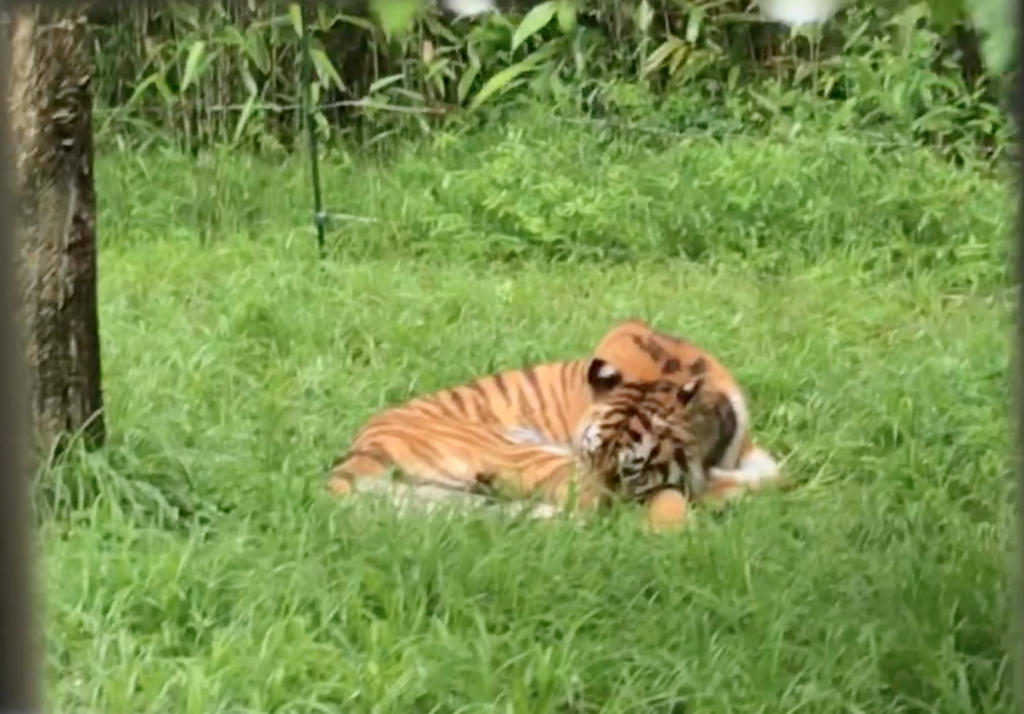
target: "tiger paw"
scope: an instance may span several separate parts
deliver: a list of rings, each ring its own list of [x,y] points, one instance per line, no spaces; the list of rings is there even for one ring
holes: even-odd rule
[[[328,479],[327,488],[329,492],[338,497],[344,497],[350,495],[353,491],[353,485],[349,480],[339,476],[335,476]]]
[[[656,532],[664,532],[681,530],[687,519],[689,508],[689,501],[682,492],[674,489],[666,489],[655,494],[647,504],[647,525],[650,530]]]

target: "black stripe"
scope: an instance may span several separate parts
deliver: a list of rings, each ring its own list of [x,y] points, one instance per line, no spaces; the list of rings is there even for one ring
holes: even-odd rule
[[[731,441],[735,438],[738,428],[738,421],[736,413],[729,399],[724,399],[715,406],[715,416],[718,420],[719,428],[718,438],[704,460],[705,469],[718,465],[722,459]]]
[[[460,393],[460,390],[453,390],[449,392],[449,396],[457,411],[459,416],[466,416],[467,412],[465,402]]]
[[[583,379],[581,374],[583,362],[577,362],[560,370],[559,378],[562,390],[563,398],[557,406],[556,412],[563,435],[564,434],[571,438],[573,427],[568,422],[568,418],[567,411],[570,400],[564,396],[579,388]]]
[[[538,420],[548,438],[553,431],[553,426],[548,417],[549,407],[544,397],[542,386],[533,367],[523,370],[523,376],[526,382],[530,384],[536,395]]]
[[[497,389],[506,403],[510,403],[510,395],[503,376],[501,373],[493,375],[492,379]]]

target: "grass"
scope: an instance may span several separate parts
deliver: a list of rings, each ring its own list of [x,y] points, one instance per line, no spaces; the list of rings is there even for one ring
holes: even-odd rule
[[[736,143],[664,148],[579,132],[556,135],[513,128],[490,138],[457,137],[403,154],[391,168],[325,160],[332,205],[376,220],[333,225],[334,255],[318,264],[309,231],[303,166],[226,155],[195,170],[175,156],[104,154],[97,164],[102,201],[101,314],[111,443],[102,454],[76,455],[40,477],[49,710],[114,714],[244,712],[507,713],[744,712],[1013,712],[1008,634],[1011,624],[1008,570],[1015,530],[1006,380],[1011,297],[1004,275],[1010,204],[1005,185],[978,172],[955,171],[922,153],[887,160],[853,139],[816,153],[812,144]],[[752,398],[757,435],[803,486],[795,492],[749,499],[717,519],[700,512],[690,533],[647,537],[630,514],[580,527],[504,519],[488,513],[401,519],[386,510],[331,502],[321,493],[323,471],[363,419],[381,406],[491,370],[583,354],[614,320],[639,316],[709,347],[736,372]]]

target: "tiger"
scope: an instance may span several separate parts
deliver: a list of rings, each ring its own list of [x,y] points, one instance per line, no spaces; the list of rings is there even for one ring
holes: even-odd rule
[[[723,424],[719,407],[725,401],[704,389],[703,374],[682,385],[669,380],[627,381],[619,370],[596,357],[588,364],[587,383],[593,391],[593,402],[582,414],[568,445],[538,443],[480,423],[453,424],[435,419],[404,419],[397,433],[393,425],[379,420],[376,428],[362,431],[361,450],[351,450],[334,469],[333,491],[340,494],[388,487],[384,478],[393,467],[399,472],[402,486],[431,501],[450,500],[461,494],[541,501],[534,514],[545,518],[574,509],[582,513],[608,507],[615,501],[640,502],[648,507],[648,522],[654,528],[675,527],[685,514],[685,500],[704,489],[703,475],[708,445],[713,445]],[[677,516],[666,516],[662,503],[675,504],[682,500],[684,507]],[[673,498],[658,494],[670,488],[679,493]]]
[[[515,474],[529,485],[545,484],[551,498],[550,485],[569,483],[564,473],[577,467],[595,443],[606,443],[594,435],[619,434],[618,454],[629,453],[628,444],[649,449],[660,443],[648,418],[640,430],[617,431],[615,419],[628,412],[629,399],[645,406],[654,402],[639,400],[645,388],[670,392],[669,385],[695,395],[696,384],[707,402],[713,398],[716,429],[697,445],[703,451],[699,469],[692,470],[690,491],[696,496],[728,497],[779,479],[779,469],[774,459],[750,439],[746,399],[731,374],[703,348],[655,330],[636,319],[621,322],[604,335],[590,358],[542,364],[486,376],[465,384],[416,398],[378,413],[359,430],[345,455],[332,464],[328,478],[329,490],[339,495],[350,493],[358,480],[362,485],[395,469],[434,488],[462,491],[489,491],[488,474]],[[668,495],[655,497],[681,512],[686,510],[687,500]],[[667,415],[666,405],[683,412],[686,404],[668,402],[661,409]],[[590,435],[581,441],[580,425],[589,424]],[[581,471],[602,470],[593,464],[584,463]],[[581,479],[589,483],[602,481],[598,477]],[[507,485],[509,478],[490,478]]]

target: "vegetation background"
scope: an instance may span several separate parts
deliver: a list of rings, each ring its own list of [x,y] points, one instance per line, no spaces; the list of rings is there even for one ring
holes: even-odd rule
[[[761,712],[1013,712],[1008,564],[1015,531],[1006,378],[1012,298],[1007,232],[1014,218],[1005,21],[989,6],[913,3],[849,6],[828,26],[790,33],[737,2],[550,2],[467,21],[428,9],[404,32],[386,32],[368,8],[323,6],[309,18],[314,73],[303,85],[295,8],[251,3],[122,5],[94,18],[101,319],[109,443],[98,453],[71,452],[40,472],[34,493],[46,551],[48,708],[79,712]],[[712,349],[736,372],[752,399],[758,436],[803,486],[793,494],[753,498],[718,516],[699,511],[692,532],[668,539],[643,535],[632,514],[583,526],[524,523],[486,512],[407,520],[368,504],[336,504],[323,497],[321,475],[363,419],[383,405],[501,368],[583,354],[614,320],[636,315]],[[311,96],[328,221],[326,259],[319,258],[312,230],[310,164],[299,107]]]

